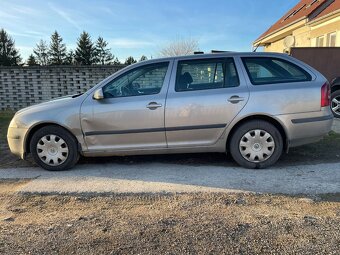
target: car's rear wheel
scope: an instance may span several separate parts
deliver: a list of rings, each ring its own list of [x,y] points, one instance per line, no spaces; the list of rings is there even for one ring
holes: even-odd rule
[[[265,168],[274,164],[281,156],[283,149],[283,139],[278,129],[269,122],[261,120],[252,120],[240,125],[232,135],[229,146],[230,153],[235,161],[240,165],[247,168]]]
[[[338,91],[334,91],[331,95],[331,107],[334,117],[339,118],[340,118],[340,90],[336,90]]]
[[[30,151],[34,160],[38,165],[47,170],[54,171],[66,170],[74,166],[77,162],[79,158],[79,154],[77,148],[77,142],[73,135],[66,130],[58,126],[54,126],[50,125],[41,128],[34,133],[30,142]]]

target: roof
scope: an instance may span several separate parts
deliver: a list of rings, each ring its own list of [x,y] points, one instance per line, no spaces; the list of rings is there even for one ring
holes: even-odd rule
[[[330,14],[337,11],[340,11],[340,0],[336,0],[332,2],[328,7],[323,10],[318,14],[313,18],[316,19],[317,19]]]
[[[291,25],[301,20],[306,19],[311,17],[313,13],[318,13],[312,18],[314,19],[319,18],[340,9],[340,0],[301,0],[298,4],[291,9],[256,40],[258,41],[273,33]]]

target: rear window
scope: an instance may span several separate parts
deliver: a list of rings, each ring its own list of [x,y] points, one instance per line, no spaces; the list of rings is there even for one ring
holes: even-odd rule
[[[301,68],[294,64],[282,59],[265,57],[247,57],[242,59],[243,63],[246,68],[248,75],[253,85],[260,85],[278,83],[285,83],[296,82],[311,81],[312,78],[311,75]]]
[[[202,90],[223,88],[239,86],[239,80],[238,76],[233,59],[231,58],[227,58],[225,59],[219,59],[197,60],[187,60],[178,62],[175,90],[176,92],[189,91]]]

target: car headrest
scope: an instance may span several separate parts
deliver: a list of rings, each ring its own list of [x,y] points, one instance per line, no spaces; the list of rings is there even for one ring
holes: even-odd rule
[[[191,75],[189,74],[191,73],[186,72],[180,76],[179,81],[180,85],[183,86],[187,86],[187,85],[192,83],[193,81],[193,79]]]

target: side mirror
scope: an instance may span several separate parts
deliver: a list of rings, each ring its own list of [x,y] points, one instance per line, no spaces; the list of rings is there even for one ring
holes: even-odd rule
[[[94,92],[93,99],[97,100],[101,100],[104,99],[104,96],[102,88],[101,88],[99,89],[98,89]]]

